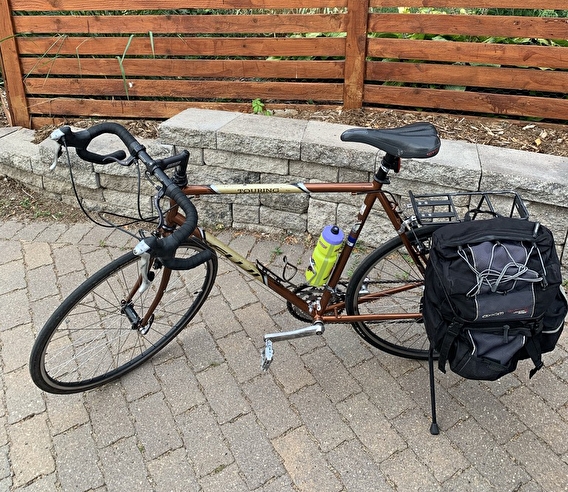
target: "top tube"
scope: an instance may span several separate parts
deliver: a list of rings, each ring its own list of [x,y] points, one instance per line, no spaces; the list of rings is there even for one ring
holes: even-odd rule
[[[316,193],[367,193],[377,191],[381,188],[379,184],[374,180],[370,182],[330,183],[308,183],[280,184],[276,183],[234,184],[187,185],[184,189],[185,194],[201,195],[210,194],[263,194]]]

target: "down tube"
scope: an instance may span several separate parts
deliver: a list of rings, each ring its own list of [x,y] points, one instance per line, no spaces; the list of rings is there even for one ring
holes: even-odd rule
[[[271,290],[303,311],[307,313],[309,312],[307,303],[270,276],[261,272],[253,263],[245,258],[237,252],[222,242],[212,234],[207,233],[204,238],[207,244],[213,248],[219,253],[249,275],[267,286]]]

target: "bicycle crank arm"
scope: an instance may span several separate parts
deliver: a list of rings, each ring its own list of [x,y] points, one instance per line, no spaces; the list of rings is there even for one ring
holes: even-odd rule
[[[278,332],[264,335],[265,346],[262,352],[261,366],[262,370],[267,371],[273,359],[274,354],[273,343],[274,342],[299,338],[314,335],[322,335],[326,329],[321,321],[316,321],[313,325],[300,329],[283,332]]]

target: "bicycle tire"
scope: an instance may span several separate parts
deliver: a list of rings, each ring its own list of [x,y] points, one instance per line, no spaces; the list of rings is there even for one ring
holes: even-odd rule
[[[90,390],[119,378],[144,363],[170,343],[191,320],[199,310],[211,291],[217,273],[218,261],[216,254],[206,262],[190,270],[167,270],[152,261],[155,278],[148,289],[142,294],[134,295],[132,307],[140,318],[144,317],[145,310],[155,298],[163,275],[171,273],[167,286],[150,322],[146,326],[148,332],[133,327],[133,323],[127,318],[121,301],[126,298],[139,278],[140,258],[129,252],[99,270],[69,295],[50,317],[39,333],[31,352],[29,366],[32,379],[39,388],[47,392],[59,394],[70,394]],[[208,247],[196,238],[190,238],[179,247],[176,256],[181,257],[201,251]]]
[[[346,314],[365,314],[420,313],[423,290],[423,276],[418,268],[409,259],[409,254],[398,235],[370,253],[356,269],[349,283],[346,294]],[[359,322],[352,323],[353,328],[365,341],[377,348],[390,354],[406,358],[423,360],[428,358],[429,343],[422,318],[406,319],[402,318],[388,320]],[[418,228],[406,234],[413,241],[419,241],[429,248],[432,233],[441,225],[434,225]],[[395,293],[374,296],[373,300],[369,300],[369,293],[378,293],[382,290],[396,288]]]

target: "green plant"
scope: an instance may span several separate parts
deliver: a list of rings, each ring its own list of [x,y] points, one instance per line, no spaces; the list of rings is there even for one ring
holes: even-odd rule
[[[130,35],[122,56],[123,57],[117,56],[115,57],[117,58],[119,65],[120,69],[127,100],[129,100],[128,83],[126,78],[126,74],[124,69],[123,62],[130,45],[133,39],[134,35]]]
[[[271,260],[269,261],[274,261],[275,258],[283,254],[283,250],[282,249],[280,246],[277,246],[272,250],[271,255]]]
[[[254,114],[272,115],[272,111],[265,109],[265,105],[259,98],[255,98],[257,99],[252,100],[252,110]]]
[[[50,212],[46,210],[42,210],[36,209],[34,212],[34,218],[40,218],[51,217],[56,218],[56,219],[61,217],[61,214],[53,214]]]
[[[23,198],[20,202],[20,206],[23,208],[28,209],[30,209],[32,205],[31,199],[27,198]]]

